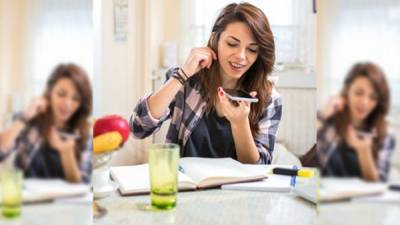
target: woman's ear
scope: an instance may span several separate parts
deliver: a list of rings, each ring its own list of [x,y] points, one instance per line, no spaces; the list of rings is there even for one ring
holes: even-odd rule
[[[210,38],[210,43],[211,47],[215,50],[217,46],[217,42],[216,44],[217,41],[216,38],[217,40],[216,35],[216,33],[214,32],[212,32]]]

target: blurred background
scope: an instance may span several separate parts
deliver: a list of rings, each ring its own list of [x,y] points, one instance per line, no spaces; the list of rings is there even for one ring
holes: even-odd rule
[[[93,6],[91,0],[34,0],[0,0],[0,132],[11,124],[13,115],[25,109],[33,97],[37,97],[43,94],[48,77],[57,64],[71,62],[79,65],[85,70],[93,82]],[[1,163],[5,166],[12,163],[14,157],[9,157],[6,161]]]
[[[193,47],[205,46],[211,32],[211,28],[220,10],[228,4],[236,1],[188,0],[105,0],[93,2],[94,32],[94,53],[95,117],[110,114],[119,114],[127,118],[132,114],[133,108],[140,97],[160,87],[165,79],[164,75],[168,67],[178,64],[182,64]],[[299,1],[295,0],[253,0],[249,1],[263,10],[268,18],[275,36],[277,58],[274,72],[271,79],[275,82],[284,102],[283,117],[279,128],[277,149],[282,148],[282,152],[287,153],[292,157],[302,155],[312,147],[315,142],[316,94],[315,80],[317,26],[316,21],[315,6],[312,0]],[[117,164],[139,163],[146,159],[144,149],[147,144],[153,142],[163,142],[169,124],[165,123],[160,131],[152,137],[143,141],[135,140],[130,140],[114,158]]]
[[[45,83],[48,77],[57,64],[64,62],[73,62],[84,68],[93,81],[93,9],[91,0],[12,0],[0,0],[0,125],[0,130],[10,123],[12,115],[16,112],[21,111],[29,102],[32,97],[42,95],[45,87]]]
[[[390,180],[400,178],[400,147],[399,143],[400,139],[400,120],[398,119],[400,115],[400,65],[398,62],[398,55],[400,51],[400,1],[396,0],[337,0],[333,1],[318,1],[318,33],[316,65],[318,94],[317,99],[318,108],[323,107],[330,95],[339,93],[342,86],[344,77],[354,63],[360,61],[372,61],[379,65],[386,73],[391,93],[391,100],[390,113],[388,119],[392,129],[395,133],[397,143],[395,152],[392,161],[393,168],[390,175]]]

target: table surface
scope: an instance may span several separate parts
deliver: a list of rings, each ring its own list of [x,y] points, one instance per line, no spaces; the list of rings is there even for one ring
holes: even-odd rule
[[[178,192],[177,208],[167,211],[153,211],[149,209],[150,198],[149,195],[122,197],[117,193],[103,199],[97,200],[98,204],[106,208],[108,212],[103,218],[95,219],[93,223],[98,225],[105,224],[109,225],[116,224],[120,225],[137,224],[153,224],[164,225],[171,224],[198,225],[211,224],[215,225],[222,224],[239,224],[243,225],[250,224],[291,224],[304,225],[316,224],[316,206],[299,198],[289,193],[252,192],[246,191],[235,191],[215,189],[190,192]]]
[[[22,212],[20,217],[16,219],[6,219],[2,217],[0,212],[0,225],[89,225],[93,224],[92,213],[92,203],[72,203],[60,202],[58,203],[45,203],[25,205],[22,206]]]
[[[292,194],[280,193],[235,191],[215,189],[191,192],[182,192],[178,194],[178,203],[176,209],[168,211],[159,212],[148,210],[150,200],[148,195],[122,197],[116,192],[110,196],[96,201],[109,211],[104,218],[92,220],[92,206],[90,202],[74,202],[62,201],[51,203],[24,205],[22,209],[22,214],[20,218],[12,220],[6,220],[0,216],[0,225],[54,225],[74,225],[105,224],[109,225],[116,224],[120,225],[139,224],[143,225],[148,224],[166,225],[171,224],[182,224],[186,225],[195,224],[239,224],[243,225],[250,224],[308,224],[329,225],[333,224],[352,225],[356,224],[371,225],[394,225],[399,224],[400,204],[396,203],[372,203],[348,202],[326,203],[316,206],[296,197]]]
[[[334,225],[338,224],[345,225],[353,225],[357,224],[368,225],[395,225],[400,224],[400,204],[396,203],[369,203],[361,202],[363,203],[347,201],[346,202],[328,203],[323,203],[318,206],[318,224],[325,225]]]

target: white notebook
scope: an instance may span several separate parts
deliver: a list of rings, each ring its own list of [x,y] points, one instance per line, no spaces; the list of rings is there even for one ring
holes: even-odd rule
[[[26,179],[23,184],[22,195],[22,199],[23,203],[32,203],[48,201],[63,198],[75,197],[88,195],[90,192],[90,186],[86,184],[77,184],[69,183],[63,180],[59,179]],[[0,191],[0,205],[2,200]]]
[[[255,191],[276,192],[290,192],[292,188],[291,181],[292,181],[292,177],[291,176],[279,175],[273,175],[271,174],[266,178],[261,181],[253,182],[249,182],[233,184],[222,185],[221,188],[227,190],[234,190]]]
[[[285,168],[293,168],[293,165],[276,165],[278,164],[270,165],[261,165],[245,164],[246,169],[256,172],[267,174],[267,178],[260,181],[254,182],[249,182],[233,184],[222,185],[221,187],[222,189],[231,190],[255,191],[276,192],[290,192],[295,184],[295,179],[293,176],[279,175],[272,174],[272,169],[276,167]]]
[[[319,202],[327,202],[343,200],[350,199],[355,197],[368,196],[380,195],[384,193],[387,189],[387,185],[383,183],[373,182],[367,182],[362,180],[358,178],[323,178],[320,185],[319,192]]]
[[[387,203],[400,204],[400,192],[398,191],[387,191],[381,195],[367,196],[356,197],[352,198],[352,201],[356,202],[375,203]]]
[[[184,172],[178,171],[178,190],[192,190],[204,188],[208,188],[221,186],[223,184],[261,180],[266,177],[266,174],[258,171],[249,170],[242,164],[230,158],[197,158],[190,157],[186,158],[181,158],[179,161],[180,166]],[[120,187],[119,190],[122,195],[150,193],[149,170],[148,164],[140,164],[142,165],[110,167],[110,173],[113,179],[118,182]]]

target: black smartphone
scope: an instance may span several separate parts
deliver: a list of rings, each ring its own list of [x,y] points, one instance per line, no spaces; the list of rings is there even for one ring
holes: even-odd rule
[[[224,89],[224,91],[229,99],[233,101],[244,101],[252,103],[254,103],[258,102],[258,98],[253,97],[249,94],[246,92],[242,90],[236,89]]]

